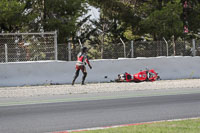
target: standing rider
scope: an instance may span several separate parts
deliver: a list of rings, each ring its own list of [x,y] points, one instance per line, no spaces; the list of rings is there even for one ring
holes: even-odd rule
[[[91,69],[92,69],[92,65],[91,67],[89,60],[87,56],[87,47],[83,47],[81,50],[81,51],[77,56],[76,70],[75,75],[72,82],[72,85],[74,85],[75,81],[79,75],[79,71],[81,70],[83,74],[82,81],[82,85],[84,85],[84,82],[87,75],[86,66],[85,68],[86,62],[90,68]]]

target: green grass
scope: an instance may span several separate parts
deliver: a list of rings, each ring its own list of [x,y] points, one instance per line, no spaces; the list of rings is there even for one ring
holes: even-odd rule
[[[113,128],[101,130],[97,130],[89,131],[79,132],[82,133],[200,133],[200,119],[191,119],[189,120],[176,121],[166,122],[159,122],[151,124],[138,125],[132,126],[123,127],[117,128]]]

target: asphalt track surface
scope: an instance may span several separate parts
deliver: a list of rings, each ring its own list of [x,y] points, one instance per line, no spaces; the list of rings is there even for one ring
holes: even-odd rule
[[[39,133],[61,131],[88,128],[110,126],[116,125],[137,123],[154,121],[175,119],[188,118],[200,117],[200,93],[197,87],[194,91],[190,90],[184,90],[168,91],[164,90],[154,91],[134,91],[118,93],[100,94],[94,99],[94,93],[93,98],[89,95],[85,94],[79,99],[75,96],[65,99],[62,98],[62,100],[58,100],[58,96],[54,101],[52,97],[41,99],[43,98],[35,98],[38,100],[33,100],[26,102],[21,102],[25,100],[23,99],[19,100],[15,99],[8,99],[4,100],[0,99],[1,102],[0,107],[0,133]],[[112,96],[108,96],[112,94]],[[51,98],[51,100],[47,100]]]

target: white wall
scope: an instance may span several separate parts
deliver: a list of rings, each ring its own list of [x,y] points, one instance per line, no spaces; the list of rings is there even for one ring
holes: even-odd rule
[[[118,74],[126,72],[133,74],[138,72],[146,68],[153,69],[158,72],[161,78],[165,80],[168,79],[175,79],[196,78],[200,78],[200,57],[159,57],[155,58],[143,58],[125,59],[111,60],[113,59],[105,60],[94,60],[90,62],[93,67],[91,71],[87,66],[88,76],[85,82],[108,82],[115,79]],[[75,62],[55,61],[46,61],[44,62],[32,62],[10,63],[0,64],[0,86],[15,86],[32,85],[47,84],[51,83],[55,84],[57,83],[61,84],[66,83],[71,83],[75,70]],[[77,82],[81,82],[82,74],[80,71],[79,79],[78,77]],[[109,78],[105,78],[106,75]]]

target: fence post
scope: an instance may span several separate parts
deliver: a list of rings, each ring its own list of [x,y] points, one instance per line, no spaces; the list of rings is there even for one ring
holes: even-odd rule
[[[168,43],[164,37],[163,38],[163,39],[165,42],[166,43],[167,55],[167,57],[169,53],[168,50]]]
[[[58,51],[57,38],[57,31],[55,31],[54,36],[54,44],[55,54],[54,52],[55,56],[55,60],[58,60]]]
[[[5,46],[5,62],[8,62],[8,48],[6,43]]]
[[[120,38],[121,41],[124,47],[124,58],[126,58],[126,46],[123,40]]]
[[[192,39],[193,48],[192,49],[193,56],[196,56],[196,48],[195,43],[195,39]]]
[[[71,61],[71,43],[72,39],[70,39],[68,43],[68,61]]]
[[[131,44],[131,58],[134,58],[134,41],[132,39]]]
[[[173,51],[174,56],[176,56],[176,46],[174,38],[174,34],[172,37],[172,41]],[[185,46],[185,42],[184,40],[184,44]]]

